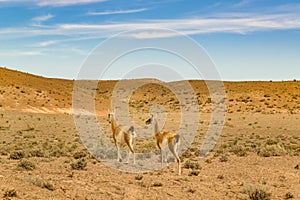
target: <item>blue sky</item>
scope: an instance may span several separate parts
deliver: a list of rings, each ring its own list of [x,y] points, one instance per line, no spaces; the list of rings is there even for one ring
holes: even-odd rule
[[[206,50],[214,62],[223,80],[283,80],[300,79],[300,2],[288,0],[228,0],[224,1],[216,0],[205,1],[195,0],[150,0],[146,1],[136,0],[127,1],[107,0],[55,0],[51,1],[45,0],[0,0],[0,66],[15,69],[49,77],[76,78],[81,66],[88,55],[100,42],[117,33],[138,28],[165,28],[175,30],[192,38]],[[186,78],[195,78],[188,74]]]

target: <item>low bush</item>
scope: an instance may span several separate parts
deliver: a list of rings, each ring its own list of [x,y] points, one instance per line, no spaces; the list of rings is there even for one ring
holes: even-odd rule
[[[11,153],[10,154],[9,158],[14,160],[18,160],[26,157],[26,153],[23,151],[15,151]]]
[[[29,160],[21,160],[18,165],[17,167],[20,169],[30,170],[34,170],[36,167],[36,165],[34,163]]]
[[[184,165],[184,168],[189,169],[201,169],[201,168],[199,164],[200,163],[194,162],[190,162],[192,161],[187,160]]]
[[[10,190],[6,190],[3,196],[5,198],[13,197],[17,197],[17,193],[15,189],[8,189]]]
[[[245,187],[242,192],[248,195],[251,200],[270,200],[271,198],[271,194],[272,193],[268,192],[268,188],[264,185],[249,185]]]
[[[257,153],[260,156],[266,157],[275,156],[282,156],[286,154],[286,151],[284,147],[280,145],[276,144],[278,145],[267,145],[259,149]]]
[[[71,166],[73,170],[85,170],[87,165],[87,161],[83,158],[76,160],[71,163]]]
[[[43,179],[44,178],[39,177],[35,177],[33,180],[33,184],[41,188],[43,188],[47,189],[51,191],[55,190],[55,189],[52,183],[48,181]]]

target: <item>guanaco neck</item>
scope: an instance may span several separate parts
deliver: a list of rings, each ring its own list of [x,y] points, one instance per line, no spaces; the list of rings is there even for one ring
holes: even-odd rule
[[[111,126],[113,131],[115,131],[116,127],[117,127],[115,117],[113,114],[111,121]]]
[[[159,133],[159,129],[157,119],[154,119],[154,127],[155,135]]]

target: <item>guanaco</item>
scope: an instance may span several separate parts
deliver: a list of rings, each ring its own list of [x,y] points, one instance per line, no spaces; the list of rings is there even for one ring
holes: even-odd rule
[[[109,114],[108,113],[109,120],[111,124],[113,140],[117,148],[117,161],[120,162],[122,161],[122,157],[120,151],[120,149],[124,141],[129,148],[129,150],[127,158],[127,164],[129,161],[130,153],[133,154],[133,162],[135,165],[135,154],[133,146],[134,139],[136,136],[135,129],[134,131],[134,126],[127,127],[125,126],[117,125],[115,117],[115,113],[113,110],[112,112],[108,112]]]
[[[163,150],[162,150],[167,144],[169,148],[169,149],[176,159],[178,167],[178,173],[180,176],[181,172],[181,164],[180,159],[178,155],[178,148],[180,141],[180,137],[178,134],[167,132],[163,132],[159,131],[157,119],[151,113],[151,117],[145,122],[147,126],[148,125],[154,123],[154,135],[156,142],[161,154],[161,162],[163,165],[164,159],[163,154]]]

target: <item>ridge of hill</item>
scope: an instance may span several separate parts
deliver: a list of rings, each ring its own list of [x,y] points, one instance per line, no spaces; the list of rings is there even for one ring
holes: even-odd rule
[[[71,113],[72,109],[72,96],[74,80],[47,78],[4,68],[0,68],[0,109],[13,110],[20,110],[26,112],[65,113]],[[280,82],[262,81],[244,81],[242,82],[224,82],[226,93],[227,113],[237,112],[266,113],[300,113],[300,81],[284,81]],[[129,104],[133,108],[143,110],[147,110],[152,104],[162,104],[172,110],[179,109],[179,103],[175,96],[169,89],[164,86],[160,85],[158,80],[150,79],[141,79],[137,80],[127,80],[123,82],[142,81],[145,85],[137,89],[131,97]],[[89,94],[92,90],[96,90],[96,95],[95,100],[97,110],[106,110],[111,104],[111,97],[115,86],[118,80],[100,80],[97,88],[85,88],[85,93]],[[189,82],[192,86],[198,99],[201,110],[209,113],[211,101],[205,81],[201,80],[190,80]],[[177,82],[165,83],[167,84],[179,85],[182,81]]]

